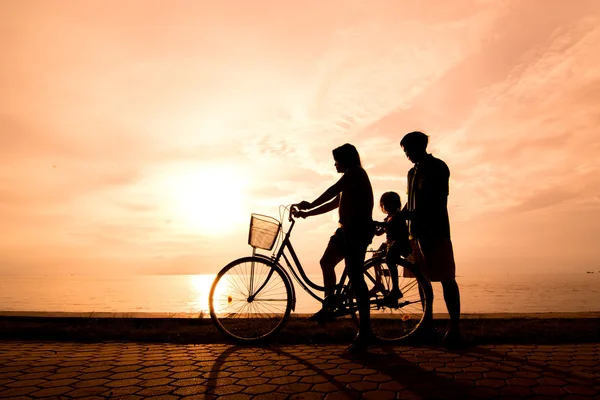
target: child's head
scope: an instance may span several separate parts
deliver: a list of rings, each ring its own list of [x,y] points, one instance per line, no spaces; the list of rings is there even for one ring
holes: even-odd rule
[[[401,200],[399,195],[395,192],[390,192],[383,193],[380,199],[380,206],[383,212],[387,214],[393,213],[397,211],[401,208]]]

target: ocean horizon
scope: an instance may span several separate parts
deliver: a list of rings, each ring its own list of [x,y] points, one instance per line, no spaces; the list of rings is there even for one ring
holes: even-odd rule
[[[208,296],[215,274],[183,275],[138,275],[106,276],[74,274],[72,275],[0,276],[0,311],[21,312],[124,313],[208,314]],[[600,312],[600,273],[572,273],[534,273],[458,276],[457,281],[461,291],[461,312],[467,314],[572,312]],[[314,313],[320,304],[296,284],[297,303],[295,313]],[[440,284],[434,282],[434,313],[446,313]],[[319,285],[323,281],[319,275],[309,275]]]

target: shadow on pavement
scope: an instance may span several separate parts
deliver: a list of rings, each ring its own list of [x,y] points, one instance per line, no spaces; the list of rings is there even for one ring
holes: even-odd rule
[[[312,392],[311,397],[320,398],[320,394],[335,394],[336,398],[358,399],[413,398],[458,399],[471,398],[523,398],[539,396],[561,396],[571,394],[594,396],[599,394],[598,366],[586,366],[585,359],[575,371],[570,364],[547,365],[551,361],[553,348],[543,349],[519,346],[498,347],[506,352],[487,347],[476,346],[454,351],[426,346],[420,347],[382,347],[358,356],[347,354],[344,346],[318,346],[303,345],[281,347],[229,347],[219,355],[210,369],[206,394],[218,396],[224,394],[220,385],[216,387],[216,381],[222,382],[228,378],[243,378],[233,385],[250,385],[241,389],[241,393],[258,394],[270,393],[273,398],[284,397],[294,394]]]

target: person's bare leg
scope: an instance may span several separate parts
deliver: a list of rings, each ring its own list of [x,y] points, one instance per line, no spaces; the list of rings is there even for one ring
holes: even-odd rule
[[[323,277],[323,285],[326,289],[325,290],[325,298],[326,298],[333,294],[334,288],[336,284],[337,280],[335,268],[340,261],[343,260],[343,256],[341,252],[337,252],[332,249],[328,247],[320,261],[320,266],[322,271]]]
[[[460,347],[465,343],[459,326],[460,314],[460,294],[457,282],[453,278],[453,280],[442,281],[442,283],[444,298],[450,318],[450,326],[443,340],[444,345],[451,348],[454,347]]]
[[[320,323],[325,322],[330,318],[329,313],[333,306],[333,296],[335,288],[336,280],[335,268],[338,262],[338,258],[343,259],[342,255],[336,256],[336,251],[332,248],[331,242],[320,261],[320,264],[323,276],[324,296],[321,309],[316,312],[313,316],[309,317],[309,319]]]
[[[353,352],[361,352],[366,350],[369,344],[373,343],[373,333],[371,329],[370,316],[370,305],[368,289],[364,279],[363,267],[366,250],[366,246],[362,247],[360,243],[352,243],[347,246],[346,265],[350,278],[352,287],[355,293],[358,305],[359,317],[359,331],[353,343],[348,347],[348,351]]]
[[[460,294],[458,285],[456,280],[447,280],[441,282],[442,284],[444,298],[447,308],[450,317],[451,329],[459,329],[460,309]]]
[[[324,300],[329,298],[329,303],[331,302],[337,279],[336,277],[335,268],[339,262],[340,262],[344,259],[343,252],[343,239],[336,233],[331,238],[320,260],[320,264],[323,276],[323,285],[325,288],[324,299],[320,316],[315,315],[317,319],[321,318],[326,309],[330,308],[330,304]]]
[[[389,249],[386,258],[386,263],[390,272],[391,279],[392,281],[392,285],[391,290],[395,292],[399,292],[399,283],[398,270],[397,261],[398,257],[396,253],[393,249]]]
[[[388,267],[392,282],[389,292],[385,294],[380,304],[385,305],[389,307],[398,307],[398,300],[403,297],[403,295],[399,287],[398,267],[394,260],[391,260],[389,257],[385,260]]]

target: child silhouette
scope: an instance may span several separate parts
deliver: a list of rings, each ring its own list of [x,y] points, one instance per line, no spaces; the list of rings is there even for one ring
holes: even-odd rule
[[[392,287],[390,292],[382,299],[381,303],[388,306],[394,307],[398,307],[398,300],[404,296],[399,288],[398,269],[398,263],[401,257],[408,257],[412,252],[406,220],[406,215],[401,209],[401,199],[397,192],[384,192],[380,199],[380,206],[383,212],[387,215],[383,222],[377,223],[378,227],[376,234],[379,235],[386,233],[386,263],[390,272],[392,280]]]

